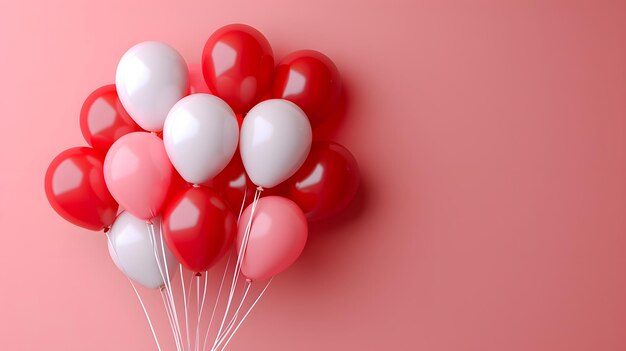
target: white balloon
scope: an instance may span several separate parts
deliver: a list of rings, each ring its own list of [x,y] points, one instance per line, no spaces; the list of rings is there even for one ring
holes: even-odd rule
[[[211,179],[226,167],[232,158],[236,150],[239,136],[239,129],[235,113],[226,102],[215,96],[208,94],[192,94],[182,99],[173,106],[166,119],[163,131],[163,137],[165,148],[170,160],[176,169],[187,182],[195,184],[203,183]]]
[[[274,187],[288,178],[298,170],[305,160],[309,153],[312,139],[312,130],[306,114],[296,105],[289,101],[281,99],[270,99],[262,102],[253,107],[246,116],[241,129],[240,142],[240,150],[244,166],[252,182],[258,186],[269,188]]]
[[[150,41],[137,44],[128,50],[121,59],[117,67],[116,76],[116,89],[122,105],[137,124],[143,129],[154,132],[161,131],[166,117],[171,107],[188,92],[188,69],[183,57],[173,48],[161,42]]]
[[[159,270],[150,233],[145,220],[137,218],[127,212],[122,212],[116,219],[107,235],[109,235],[108,247],[110,255],[117,267],[130,279],[148,288],[158,288],[164,285],[163,276],[166,276],[166,267],[163,261],[160,230],[161,226],[160,216],[153,219],[156,239],[155,243],[161,266],[161,270]],[[179,263],[168,248],[164,245],[167,270],[170,279],[175,273]]]

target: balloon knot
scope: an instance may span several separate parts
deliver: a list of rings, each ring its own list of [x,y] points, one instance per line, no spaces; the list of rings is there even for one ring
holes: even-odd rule
[[[261,192],[265,189],[261,186],[258,186],[257,189],[257,190]]]
[[[194,188],[198,188],[201,186],[199,185],[194,183],[193,185],[192,183],[192,187]]]
[[[111,228],[111,226],[108,226],[103,229],[103,230],[105,234],[109,232]]]
[[[197,277],[201,277],[203,275],[199,272],[198,272],[194,275]]]

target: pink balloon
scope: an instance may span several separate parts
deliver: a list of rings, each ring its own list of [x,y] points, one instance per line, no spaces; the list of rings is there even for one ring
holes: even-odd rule
[[[307,240],[308,228],[306,218],[301,209],[291,200],[277,196],[260,197],[254,213],[248,242],[241,268],[243,274],[249,279],[254,281],[267,279],[283,271],[294,263],[301,253]],[[252,204],[247,207],[240,220],[237,236],[237,251],[241,250],[241,246],[252,209]]]
[[[173,172],[173,168],[167,156],[162,140],[153,134],[142,132],[135,132],[124,135],[113,144],[107,153],[104,164],[104,175],[106,184],[110,192],[117,202],[126,210],[139,218],[148,220],[157,216],[161,211],[169,190]]]

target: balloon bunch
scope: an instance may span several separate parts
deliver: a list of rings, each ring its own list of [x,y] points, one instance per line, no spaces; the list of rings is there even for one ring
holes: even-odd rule
[[[207,288],[207,271],[231,251],[224,273],[224,278],[234,257],[234,270],[224,314],[211,350],[223,350],[248,314],[240,311],[252,282],[266,282],[252,309],[273,277],[293,264],[304,248],[308,234],[308,221],[324,219],[341,211],[355,195],[360,180],[355,158],[342,145],[324,141],[312,142],[315,131],[337,107],[341,89],[338,71],[332,61],[319,52],[308,50],[293,52],[275,66],[272,50],[267,39],[253,27],[237,24],[222,27],[210,36],[204,48],[201,65],[203,80],[174,48],[159,42],[142,42],[129,49],[118,62],[115,84],[96,89],[86,100],[80,114],[80,127],[89,147],[75,147],[61,153],[51,162],[45,177],[46,196],[56,212],[71,223],[92,230],[104,230],[107,235],[110,255],[118,268],[133,282],[161,291],[178,351],[191,348],[187,321],[187,346],[183,341],[171,279],[180,270],[186,316],[190,297],[185,292],[183,266],[193,274],[200,290],[200,278],[204,276],[204,288],[196,328],[196,350],[200,349],[198,336]],[[236,311],[235,297],[240,275],[245,278],[243,295]],[[144,308],[159,350],[160,346],[147,312]],[[203,351],[213,318],[213,314],[206,333]],[[222,278],[216,306],[224,283]]]

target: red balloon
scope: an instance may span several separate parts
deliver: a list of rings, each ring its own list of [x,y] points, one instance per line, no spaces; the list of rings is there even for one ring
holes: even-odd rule
[[[252,202],[256,188],[247,175],[244,168],[239,151],[237,150],[229,164],[216,176],[206,184],[220,193],[233,212],[238,214],[241,209],[244,196],[246,200],[244,205],[244,209]]]
[[[195,272],[202,272],[207,270],[221,258],[229,249],[235,237],[237,227],[235,218],[233,214],[221,198],[214,190],[204,187],[192,187],[180,192],[165,209],[163,216],[163,234],[167,244],[171,251],[185,267]]]
[[[214,32],[206,43],[203,51],[202,64],[203,74],[208,87],[212,93],[226,101],[236,113],[247,113],[252,106],[256,104],[270,87],[272,74],[274,67],[274,60],[271,47],[267,39],[257,30],[249,26],[241,24],[232,24],[223,27]]]
[[[238,214],[242,208],[242,203],[245,197],[244,209],[251,204],[256,190],[256,186],[252,182],[245,171],[239,151],[237,150],[229,164],[216,176],[204,185],[215,189],[224,199],[234,213]],[[278,195],[283,195],[285,191],[281,185],[273,188],[263,190],[263,196]],[[241,115],[237,115],[238,121]]]
[[[243,115],[241,114],[236,114],[236,117],[238,124],[239,129],[241,129],[243,122]]]
[[[83,104],[80,115],[80,127],[83,135],[88,144],[92,146],[98,153],[105,155],[108,150],[113,143],[122,136],[129,133],[142,130],[132,119],[123,107],[118,97],[116,90],[115,85],[106,85],[96,90],[90,94]]]
[[[49,202],[56,212],[68,221],[76,225],[92,230],[101,230],[111,225],[115,219],[118,209],[118,205],[109,192],[105,184],[103,173],[103,158],[91,148],[85,147],[75,147],[62,152],[53,160],[48,168],[45,178],[45,191]]]
[[[186,182],[174,168],[172,172],[171,182],[165,202],[166,203],[165,207],[169,203],[182,191],[186,189],[191,187],[192,185]]]
[[[287,181],[288,187],[286,195],[299,205],[309,220],[320,220],[331,216],[339,212],[346,207],[356,194],[360,180],[358,166],[352,154],[344,147],[336,143],[322,142],[315,142],[312,147],[309,156],[301,168]]]
[[[319,52],[311,50],[300,50],[292,53],[283,59],[276,68],[273,86],[273,96],[291,101],[298,105],[307,115],[313,127],[320,125],[336,106],[339,101],[341,89],[340,75],[334,63],[326,56]]]

